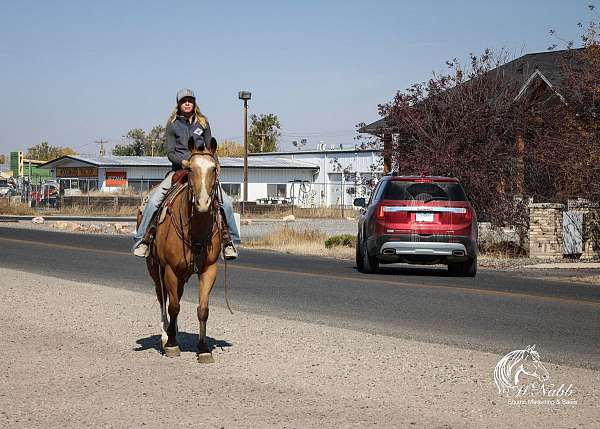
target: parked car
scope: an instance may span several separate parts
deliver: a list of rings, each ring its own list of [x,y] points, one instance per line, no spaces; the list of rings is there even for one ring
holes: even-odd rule
[[[354,205],[362,208],[362,214],[359,220],[356,244],[356,265],[359,270],[366,273],[377,272],[380,264],[393,263],[426,264],[447,264],[450,273],[466,276],[475,276],[477,268],[477,220],[475,212],[468,200],[458,179],[447,177],[389,175],[382,178],[373,192],[367,204],[364,198],[354,199]]]

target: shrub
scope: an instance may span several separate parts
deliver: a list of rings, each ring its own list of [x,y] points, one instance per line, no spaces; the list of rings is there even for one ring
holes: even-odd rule
[[[491,256],[508,258],[512,258],[527,257],[527,251],[521,247],[517,243],[510,241],[501,241],[501,242],[490,244],[480,243],[479,248],[479,252],[487,256]]]
[[[356,242],[356,236],[349,234],[341,234],[343,235],[338,235],[330,237],[325,241],[325,247],[329,249],[333,247],[339,246],[344,247],[354,247]]]

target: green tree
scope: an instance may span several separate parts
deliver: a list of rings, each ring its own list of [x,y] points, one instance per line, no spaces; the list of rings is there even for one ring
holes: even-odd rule
[[[152,156],[166,156],[167,153],[166,148],[166,131],[165,127],[161,125],[157,125],[150,130],[147,134],[146,145],[146,152]]]
[[[77,153],[73,149],[66,147],[55,146],[49,145],[48,141],[42,141],[40,144],[30,147],[27,152],[25,157],[30,159],[39,160],[45,161],[53,159],[66,155],[73,155]]]
[[[234,141],[229,140],[225,140],[217,146],[217,156],[222,157],[244,157],[244,146]]]
[[[157,125],[147,132],[139,128],[129,130],[124,137],[126,143],[118,145],[113,149],[112,154],[118,156],[166,156],[165,137],[165,129],[162,125]]]
[[[263,114],[257,115],[253,114],[250,118],[251,122],[250,129],[248,135],[248,150],[251,152],[273,152],[277,150],[278,146],[278,139],[281,134],[279,129],[281,129],[279,120],[277,116],[273,114]]]

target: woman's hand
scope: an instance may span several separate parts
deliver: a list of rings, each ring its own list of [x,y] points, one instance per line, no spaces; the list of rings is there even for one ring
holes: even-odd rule
[[[190,165],[189,160],[182,160],[182,164],[181,162],[182,168],[186,169],[190,169]]]

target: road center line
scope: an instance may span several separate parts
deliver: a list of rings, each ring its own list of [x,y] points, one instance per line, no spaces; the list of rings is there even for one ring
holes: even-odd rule
[[[263,268],[250,265],[238,264],[226,266],[228,269],[245,270],[268,273],[291,275],[304,277],[328,279],[333,280],[341,280],[362,283],[379,284],[417,288],[425,288],[442,290],[452,292],[463,292],[471,294],[477,294],[515,298],[524,298],[537,299],[546,301],[579,305],[583,304],[596,307],[600,307],[600,302],[560,297],[554,297],[523,293],[499,291],[451,286],[446,286],[427,284],[417,284],[395,281],[357,277],[302,272],[268,268]],[[82,251],[116,255],[125,255],[133,257],[130,252],[88,248],[61,244],[38,242],[38,241],[0,237],[0,240],[25,244],[76,251]],[[224,266],[221,262],[219,265]]]

